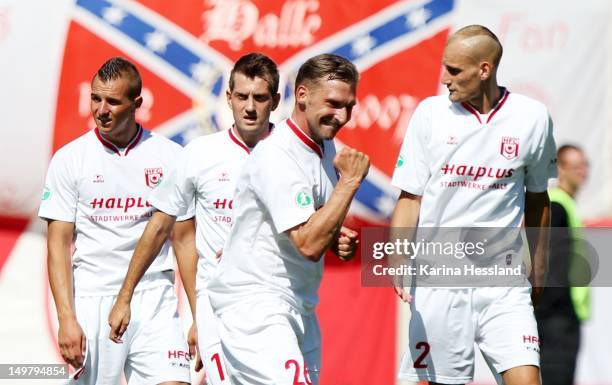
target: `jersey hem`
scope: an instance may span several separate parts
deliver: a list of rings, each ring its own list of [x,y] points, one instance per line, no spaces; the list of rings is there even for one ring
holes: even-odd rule
[[[146,276],[139,282],[134,291],[134,294],[141,291],[148,290],[164,286],[174,286],[174,270],[169,270],[151,274],[150,276]],[[75,292],[74,297],[98,297],[117,296],[120,290],[120,286],[111,290],[86,290],[75,288]]]
[[[519,367],[524,366],[535,366],[539,368],[540,368],[540,364],[538,360],[538,362],[533,362],[537,360],[531,359],[525,358],[525,359],[513,361],[504,365],[500,365],[499,368],[494,366],[496,371],[500,374],[508,370]]]

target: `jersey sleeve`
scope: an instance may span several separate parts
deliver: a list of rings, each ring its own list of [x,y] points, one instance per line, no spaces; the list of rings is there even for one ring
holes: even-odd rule
[[[186,151],[181,151],[176,154],[177,157],[175,161],[177,166],[171,169],[167,177],[163,178],[159,185],[154,188],[149,195],[148,202],[158,210],[170,215],[177,217],[178,222],[192,218],[195,214],[195,190],[194,177]]]
[[[278,233],[284,232],[302,223],[306,222],[315,211],[314,187],[297,160],[292,158],[287,152],[280,150],[278,152],[262,151],[255,157],[250,165],[250,185],[258,198],[266,208]]]
[[[535,142],[530,160],[526,167],[525,183],[527,191],[536,193],[546,191],[548,187],[548,180],[557,176],[556,153],[556,146],[553,134],[553,125],[551,117],[546,113],[542,121],[538,123],[540,130]]]
[[[75,168],[78,164],[64,148],[59,150],[53,157],[50,163],[47,174],[38,215],[39,217],[50,220],[58,220],[75,223],[76,219],[76,215],[78,200],[77,181]]]
[[[392,179],[392,185],[412,194],[418,195],[422,195],[426,184],[430,177],[430,173],[426,157],[427,152],[426,150],[428,139],[430,124],[429,120],[425,112],[425,107],[422,102],[417,108],[411,118],[396,164]]]

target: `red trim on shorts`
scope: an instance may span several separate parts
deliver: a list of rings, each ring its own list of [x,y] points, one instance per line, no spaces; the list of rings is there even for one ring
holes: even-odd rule
[[[286,122],[292,130],[301,141],[315,152],[321,159],[323,156],[323,152],[320,146],[300,129],[289,117]]]

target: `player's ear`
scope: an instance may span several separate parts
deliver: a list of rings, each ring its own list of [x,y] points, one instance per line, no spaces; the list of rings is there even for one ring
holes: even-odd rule
[[[143,99],[141,95],[139,95],[134,99],[134,103],[135,109],[138,109],[142,105]]]
[[[273,101],[271,110],[273,111],[278,107],[280,100],[280,93],[277,93],[273,95],[272,98]]]
[[[232,108],[231,97],[231,91],[232,90],[228,89],[226,91],[226,98],[228,105],[230,108],[230,109]]]
[[[480,79],[484,81],[490,78],[492,74],[492,64],[487,61],[482,61],[480,65]]]
[[[307,86],[303,83],[302,82],[295,90],[295,95],[296,103],[299,105],[304,106],[306,102],[308,94],[308,90]]]

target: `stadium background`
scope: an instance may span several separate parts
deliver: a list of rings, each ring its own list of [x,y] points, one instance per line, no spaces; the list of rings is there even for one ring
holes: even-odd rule
[[[332,1],[322,0],[199,0],[186,1],[138,0],[109,2],[105,0],[0,0],[0,133],[0,363],[61,363],[56,344],[56,321],[46,275],[45,225],[35,217],[49,159],[55,150],[93,126],[89,116],[89,84],[93,73],[109,56],[122,55],[136,62],[142,72],[144,104],[137,116],[144,126],[184,144],[194,137],[230,126],[232,118],[223,96],[231,63],[243,54],[254,50],[266,53],[280,64],[283,103],[272,119],[277,122],[290,112],[292,80],[301,62],[320,52],[335,52],[354,60],[362,73],[356,110],[350,124],[341,131],[337,141],[369,153],[373,167],[352,208],[352,225],[383,224],[391,212],[397,191],[390,187],[389,180],[406,126],[416,104],[426,96],[444,92],[439,84],[441,55],[448,32],[472,22],[486,25],[499,35],[505,50],[498,79],[511,90],[529,95],[548,105],[555,123],[555,136],[558,143],[575,142],[586,149],[592,165],[590,180],[579,198],[581,212],[591,225],[610,225],[612,216],[612,129],[611,100],[612,5],[606,0],[561,1],[445,0],[403,1],[375,0]],[[359,262],[340,265],[329,260],[321,292],[322,300],[319,312],[324,334],[324,359],[323,384],[352,385],[392,385],[406,335],[406,307],[398,304],[390,288],[361,288]],[[608,325],[612,322],[609,288],[595,288],[593,319],[585,325],[577,382],[582,385],[612,385],[612,340]],[[484,385],[493,381],[479,359],[475,381]],[[190,318],[186,307],[182,316]]]

